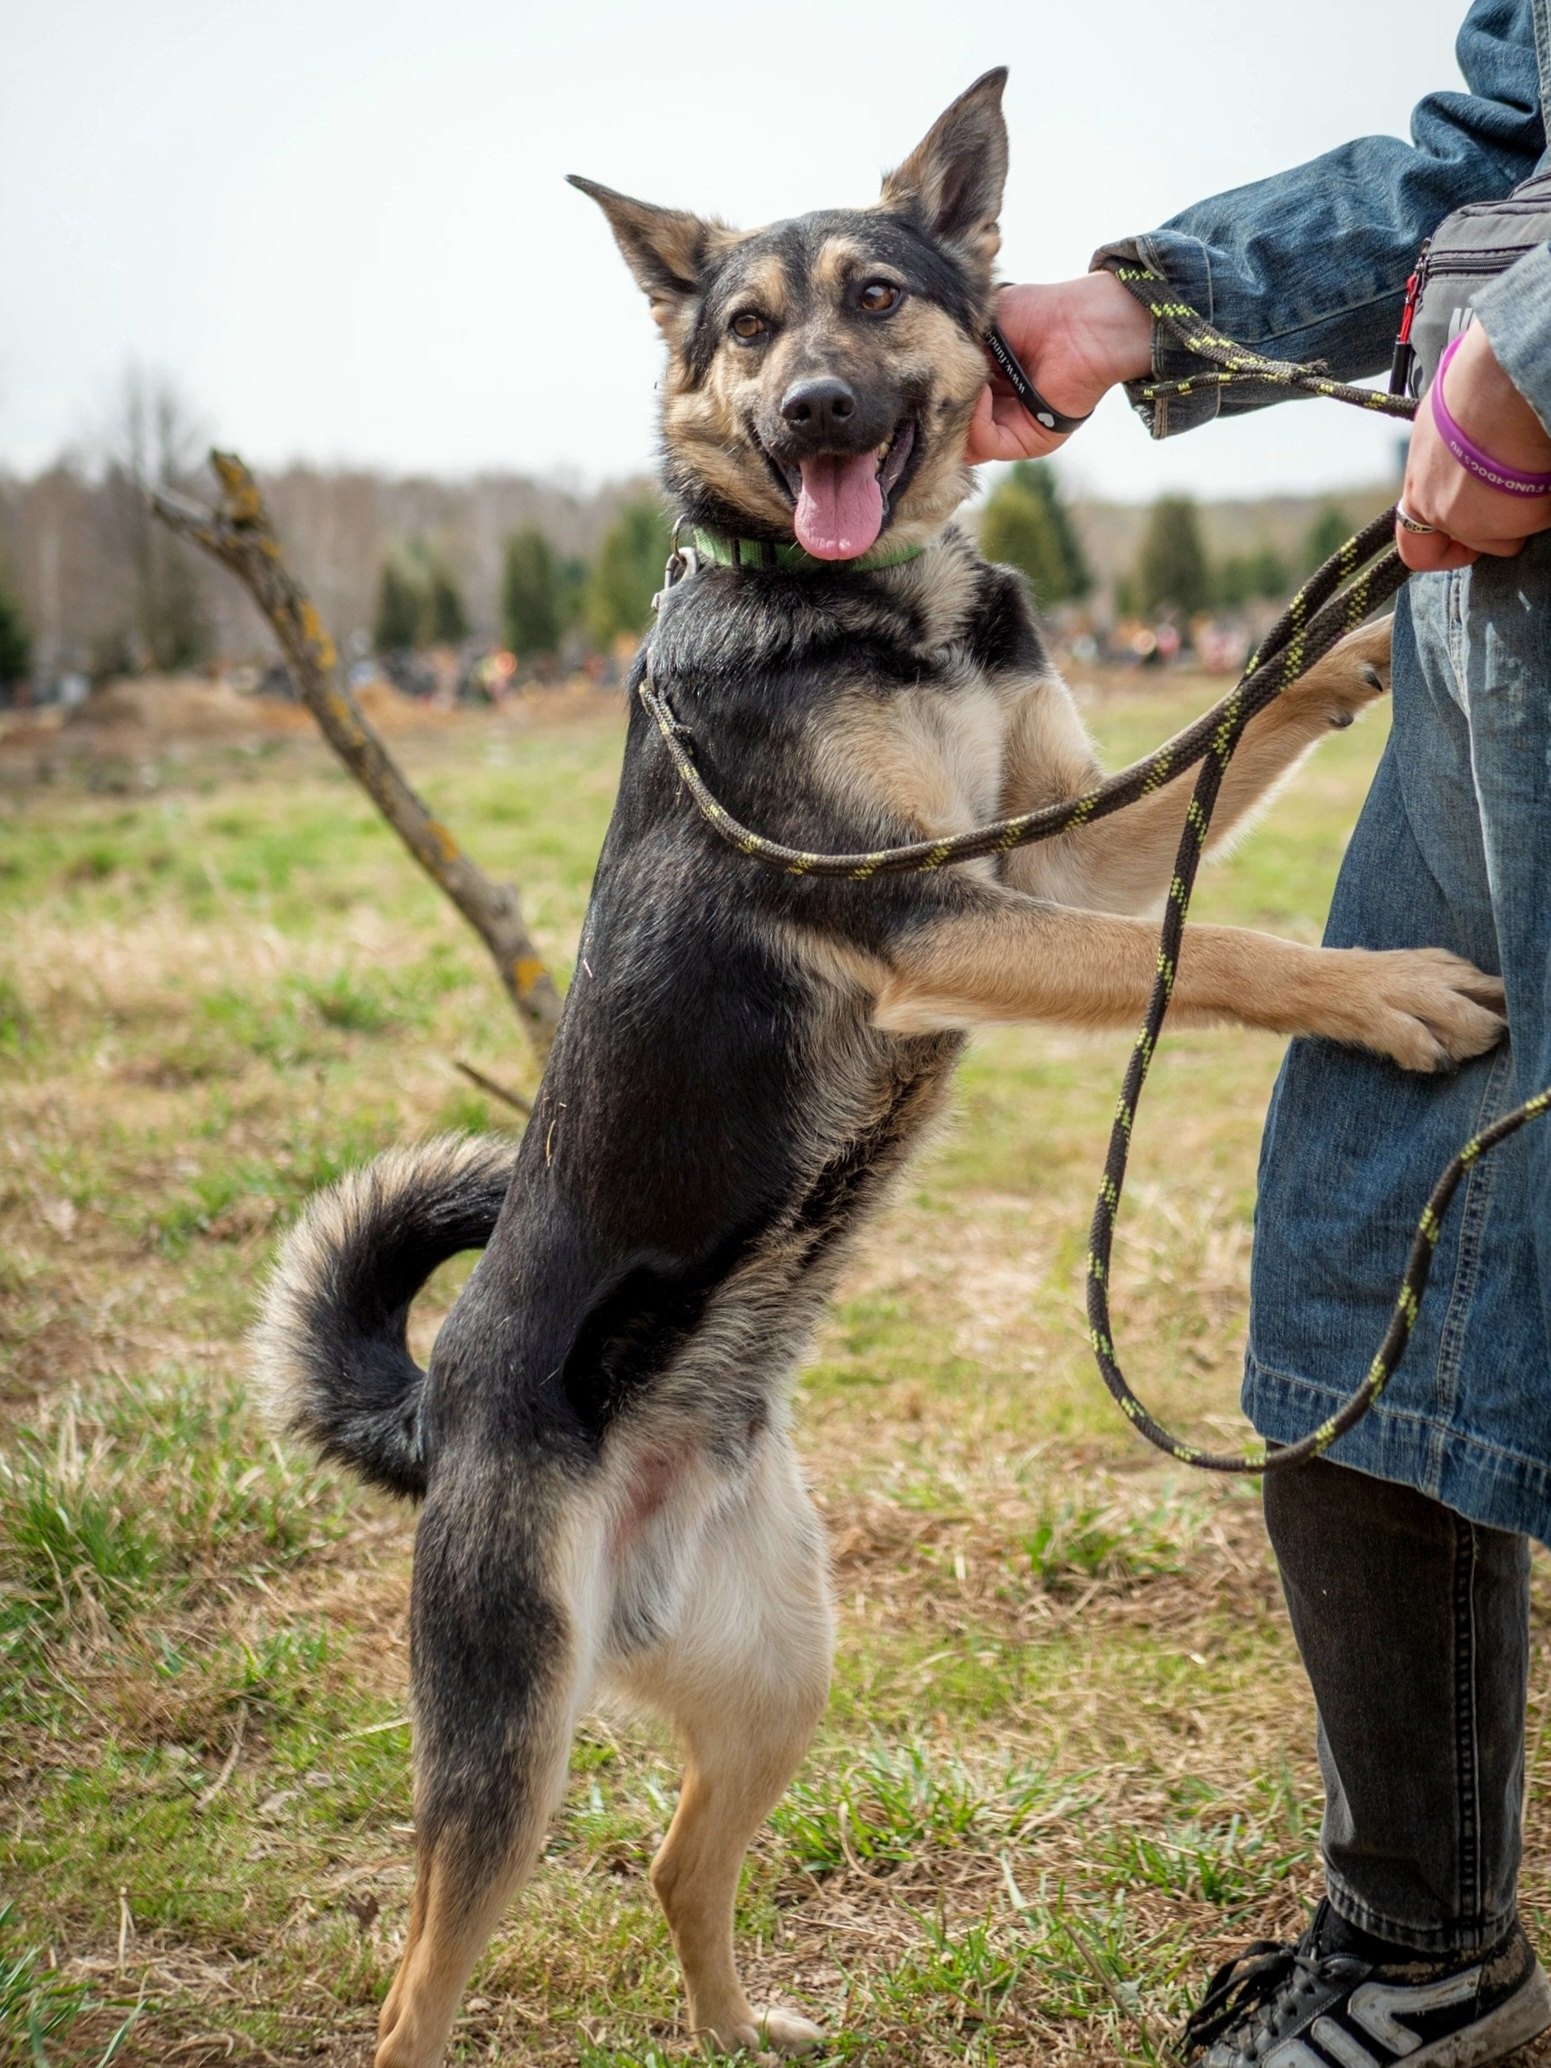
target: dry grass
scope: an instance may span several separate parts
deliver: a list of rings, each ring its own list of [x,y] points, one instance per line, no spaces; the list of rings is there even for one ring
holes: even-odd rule
[[[409,1876],[403,1630],[411,1518],[268,1442],[246,1402],[240,1339],[273,1235],[317,1182],[381,1144],[447,1125],[501,1124],[451,1068],[460,1054],[525,1089],[523,1054],[478,953],[310,742],[290,740],[139,763],[127,794],[96,788],[91,766],[8,794],[0,824],[0,1755],[1,2063],[145,2063],[361,2063],[403,1926]],[[755,1989],[810,2005],[833,2033],[836,2064],[1152,2062],[1210,1960],[1248,1935],[1295,1928],[1313,1886],[1316,1802],[1308,1714],[1250,1492],[1185,1481],[1136,1450],[1093,1378],[1080,1323],[1084,1232],[1124,1042],[1009,1032],[981,1045],[963,1073],[958,1115],[858,1259],[803,1381],[799,1422],[831,1536],[843,1630],[827,1728],[750,1866],[743,1929]],[[475,1981],[457,2058],[645,2068],[682,2054],[675,1975],[643,1873],[676,1786],[670,1749],[638,1722],[589,1723],[545,1870]],[[1116,1290],[1122,1336],[1162,1411],[1219,1436],[1233,1428],[1256,1129],[1277,1052],[1244,1036],[1189,1035],[1168,1044],[1143,1116]],[[541,942],[566,966],[618,762],[619,712],[589,718],[460,721],[407,743],[414,771],[488,862],[520,873]],[[1204,895],[1203,911],[1311,936],[1379,733],[1373,725],[1335,744]],[[1188,685],[1106,698],[1094,714],[1116,753],[1132,754],[1205,698]],[[1536,1802],[1526,1888],[1533,1921],[1543,1923],[1549,1832]],[[1537,1657],[1534,1765],[1545,1772],[1546,1675]],[[460,1279],[455,1268],[435,1285],[419,1326],[427,1333]]]

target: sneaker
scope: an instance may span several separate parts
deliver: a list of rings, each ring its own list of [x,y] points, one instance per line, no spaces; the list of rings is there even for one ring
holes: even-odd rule
[[[1374,1960],[1351,1948],[1363,1940],[1322,1903],[1313,1924],[1297,1946],[1259,1942],[1218,1972],[1183,2035],[1179,2054],[1189,2068],[1395,2068],[1489,2068],[1551,2026],[1551,1986],[1518,1922],[1498,1947],[1463,1964],[1394,1954]]]

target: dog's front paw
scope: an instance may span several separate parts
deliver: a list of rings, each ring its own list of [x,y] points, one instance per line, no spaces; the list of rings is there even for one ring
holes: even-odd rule
[[[1337,729],[1349,727],[1361,712],[1386,692],[1389,685],[1392,617],[1386,617],[1349,634],[1297,684],[1285,693],[1284,701],[1289,711]]]
[[[1449,1069],[1494,1047],[1506,1031],[1504,990],[1501,979],[1485,974],[1466,960],[1439,949],[1391,950],[1375,955],[1374,1020],[1362,1039],[1409,1070],[1428,1072]]]
[[[783,2059],[813,2053],[824,2045],[825,2036],[821,2028],[797,2013],[777,2007],[751,2012],[752,2022],[737,2021],[705,2032],[702,2037],[710,2048],[724,2052],[747,2052],[759,2063],[776,2063]]]
[[[772,2007],[756,2013],[761,2045],[779,2057],[798,2056],[814,2052],[824,2045],[825,2035],[817,2025],[795,2012],[777,2007]]]

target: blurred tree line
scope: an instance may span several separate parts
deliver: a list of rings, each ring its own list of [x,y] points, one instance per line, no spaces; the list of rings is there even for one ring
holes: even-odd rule
[[[1216,610],[1237,610],[1257,601],[1286,601],[1296,584],[1338,548],[1355,528],[1344,510],[1331,502],[1314,517],[1295,565],[1269,544],[1211,559],[1205,546],[1197,505],[1189,496],[1165,495],[1151,505],[1134,567],[1116,578],[1114,602],[1120,616],[1177,614],[1184,619]],[[980,525],[980,545],[987,559],[1016,567],[1026,576],[1042,609],[1083,600],[1096,585],[1054,470],[1047,462],[1019,462],[1011,466],[987,499]]]
[[[503,473],[452,481],[297,465],[265,473],[264,488],[278,531],[331,629],[358,652],[394,653],[475,639],[503,644],[536,672],[639,635],[669,547],[666,519],[645,483],[588,491]],[[148,516],[145,492],[153,486],[199,496],[207,435],[196,414],[166,379],[131,372],[88,445],[26,479],[0,471],[0,698],[31,671],[41,682],[203,666],[215,658],[251,656],[266,638],[243,596]],[[1118,570],[1112,540],[1134,536],[1134,513],[1097,507],[1085,519],[1099,567],[1093,565],[1053,469],[1027,463],[1004,472],[983,509],[982,540],[989,555],[1023,569],[1043,607],[1084,602],[1102,585],[1124,613],[1193,613],[1280,598],[1350,527],[1342,510],[1319,512],[1302,554],[1287,545],[1286,519],[1265,524],[1285,544],[1208,554],[1196,508],[1187,498],[1162,498]]]
[[[202,499],[210,492],[203,466],[208,429],[174,384],[151,372],[132,372],[119,386],[90,436],[50,464],[25,476],[0,468],[0,622],[9,628],[0,647],[0,701],[10,700],[5,676],[51,686],[70,673],[95,681],[122,674],[258,656],[271,643],[245,596],[223,574],[149,518],[144,497],[153,485]],[[592,489],[500,471],[457,480],[298,464],[263,471],[264,492],[289,559],[304,576],[325,621],[340,640],[358,651],[375,642],[387,562],[398,579],[388,628],[413,644],[450,640],[462,622],[470,635],[498,643],[507,636],[505,555],[513,537],[541,532],[557,567],[561,626],[587,637],[576,590],[605,557],[604,541],[635,502],[651,503],[645,482]],[[633,583],[598,573],[592,623],[624,622],[630,611],[617,600]],[[660,582],[664,542],[646,600]],[[531,636],[515,651],[539,652]]]
[[[641,495],[622,504],[591,559],[558,553],[543,529],[531,524],[509,535],[504,544],[499,595],[500,637],[519,661],[542,669],[555,662],[567,646],[585,645],[606,652],[619,639],[638,639],[649,619],[652,599],[660,588],[670,543],[670,525],[659,503]],[[459,588],[445,563],[418,540],[385,559],[379,580],[372,641],[375,651],[388,654],[434,645],[456,645],[469,635],[470,623]]]
[[[1116,583],[1116,605],[1122,616],[1177,616],[1184,619],[1211,612],[1239,610],[1254,602],[1285,604],[1299,584],[1344,543],[1356,527],[1342,507],[1329,502],[1314,516],[1293,563],[1269,544],[1223,556],[1214,563],[1205,549],[1197,506],[1190,496],[1160,496],[1149,512],[1134,573]]]

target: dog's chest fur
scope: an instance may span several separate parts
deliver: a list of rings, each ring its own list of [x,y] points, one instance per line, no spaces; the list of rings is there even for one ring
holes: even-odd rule
[[[920,837],[953,834],[996,817],[1005,788],[1011,723],[1021,695],[1011,684],[993,682],[967,653],[941,656],[936,680],[881,700],[863,693],[845,700],[828,727],[827,748],[836,787],[853,789],[859,811],[884,807],[920,829]]]

